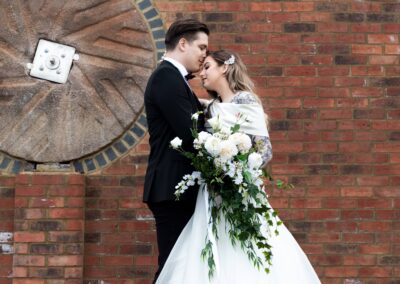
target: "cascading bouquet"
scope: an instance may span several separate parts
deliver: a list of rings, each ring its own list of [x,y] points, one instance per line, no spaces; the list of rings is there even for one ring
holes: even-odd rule
[[[180,195],[197,182],[202,189],[207,188],[209,199],[209,223],[212,227],[211,233],[215,236],[211,238],[210,231],[207,235],[204,248],[200,256],[207,261],[209,269],[209,278],[213,276],[216,266],[213,253],[213,247],[212,239],[218,240],[218,225],[223,215],[226,221],[226,227],[233,246],[239,243],[241,248],[245,251],[249,259],[258,269],[264,268],[267,274],[272,264],[272,253],[268,238],[273,233],[278,234],[277,227],[282,223],[277,217],[277,213],[269,205],[264,188],[264,178],[266,174],[262,168],[263,161],[261,156],[252,145],[251,139],[247,134],[240,132],[240,121],[245,118],[239,114],[236,124],[230,128],[220,127],[217,116],[207,121],[213,128],[213,134],[203,131],[198,134],[197,127],[198,112],[192,116],[193,124],[192,133],[194,140],[195,153],[186,151],[181,148],[182,141],[177,137],[171,141],[171,146],[190,159],[196,171],[189,175],[185,175],[176,187],[175,194],[178,200]],[[261,256],[256,251],[256,247],[262,252]]]

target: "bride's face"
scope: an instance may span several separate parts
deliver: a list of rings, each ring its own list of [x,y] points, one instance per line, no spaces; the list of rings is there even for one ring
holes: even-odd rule
[[[224,65],[218,66],[217,62],[210,56],[207,56],[203,64],[203,67],[201,73],[199,74],[202,81],[203,87],[211,91],[216,91],[222,80],[226,80],[224,73],[225,73],[226,69]]]

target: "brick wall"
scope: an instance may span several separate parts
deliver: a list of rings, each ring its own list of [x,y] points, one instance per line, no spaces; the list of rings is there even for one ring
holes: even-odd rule
[[[400,116],[400,75],[399,60],[400,4],[390,1],[157,1],[153,1],[167,27],[177,17],[194,17],[207,22],[212,30],[211,48],[226,48],[240,53],[258,87],[258,93],[270,115],[271,123],[270,133],[274,151],[274,159],[270,165],[273,175],[287,180],[295,185],[295,189],[289,192],[273,191],[271,201],[314,265],[323,284],[400,284]],[[134,150],[101,172],[88,175],[85,180],[85,195],[84,238],[83,263],[76,262],[76,267],[82,266],[84,283],[149,284],[155,269],[157,250],[155,243],[154,225],[150,213],[141,202],[142,187],[148,152],[147,137]],[[32,240],[24,246],[24,239],[15,240],[5,232],[13,233],[14,226],[27,219],[19,217],[19,198],[14,198],[14,177],[0,177],[0,237],[0,283],[10,283],[13,255],[6,251],[11,246],[31,248]],[[14,274],[35,275],[39,271],[28,262],[21,268],[14,263]],[[62,232],[68,233],[65,219],[53,221],[62,226]],[[206,96],[195,79],[193,85],[199,95]],[[14,279],[14,283],[45,283],[40,279],[32,282]],[[49,274],[66,272],[55,269],[40,272]],[[66,243],[61,241],[52,243],[65,249]],[[78,233],[73,244],[80,244],[81,237]],[[48,276],[47,283],[61,283]],[[40,253],[29,250],[25,254],[34,256]],[[14,249],[16,258],[23,253]],[[47,254],[41,254],[45,260],[51,259]],[[64,202],[70,198],[60,195]],[[33,233],[32,226],[25,231]],[[67,188],[69,181],[63,180]],[[26,229],[18,227],[17,232]]]

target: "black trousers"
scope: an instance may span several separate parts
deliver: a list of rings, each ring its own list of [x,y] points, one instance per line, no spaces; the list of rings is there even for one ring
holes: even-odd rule
[[[159,249],[158,263],[159,267],[155,275],[154,284],[157,279],[170,253],[180,234],[190,219],[194,212],[196,200],[191,201],[174,201],[152,202],[147,204],[154,216],[156,223],[157,237],[158,251]]]

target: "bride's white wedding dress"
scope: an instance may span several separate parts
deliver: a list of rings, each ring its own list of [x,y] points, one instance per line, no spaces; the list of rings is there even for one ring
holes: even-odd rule
[[[272,266],[268,274],[262,269],[255,268],[245,252],[238,246],[233,246],[226,230],[226,226],[224,216],[218,224],[218,241],[214,240],[209,222],[208,197],[206,186],[202,185],[199,191],[194,214],[182,232],[169,256],[157,280],[156,284],[278,284],[317,284],[321,283],[307,257],[291,234],[283,224],[278,227],[279,235],[272,234],[268,242],[272,247]],[[214,243],[213,250],[216,270],[212,279],[208,278],[209,271],[207,262],[201,258],[201,252],[205,245],[206,238],[208,231],[210,239]],[[232,112],[232,120],[236,115],[235,109],[239,105],[225,104],[216,104],[213,115],[224,113],[223,118],[229,120],[227,112]],[[248,130],[243,132],[256,135],[250,128],[255,128],[252,122]],[[262,131],[266,131],[265,127],[261,126]],[[240,110],[242,113],[243,109],[241,104]],[[264,120],[263,111],[262,112],[262,120]],[[217,106],[221,105],[225,110]]]

